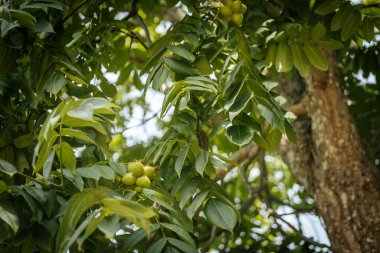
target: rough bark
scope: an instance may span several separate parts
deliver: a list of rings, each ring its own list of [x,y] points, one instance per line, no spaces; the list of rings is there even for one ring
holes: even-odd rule
[[[380,252],[380,184],[378,172],[363,147],[352,119],[344,95],[340,86],[341,81],[333,61],[333,56],[329,54],[330,62],[330,69],[326,72],[313,70],[311,76],[306,81],[306,89],[304,93],[298,82],[284,82],[282,89],[290,101],[297,104],[290,108],[300,116],[294,125],[299,137],[299,145],[293,145],[285,141],[280,148],[279,153],[290,166],[296,177],[314,197],[320,213],[324,220],[329,237],[336,252],[342,253],[355,252]],[[298,101],[302,97],[302,101]]]

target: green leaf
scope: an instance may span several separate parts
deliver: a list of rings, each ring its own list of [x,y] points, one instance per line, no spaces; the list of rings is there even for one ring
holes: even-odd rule
[[[171,45],[167,45],[166,48],[175,54],[184,58],[190,62],[194,62],[195,58],[195,57],[190,51],[183,47],[179,46]]]
[[[46,84],[46,91],[54,94],[57,95],[66,84],[67,82],[66,78],[61,73],[55,72],[54,73],[49,79]]]
[[[84,187],[84,182],[81,176],[77,173],[74,174],[71,170],[66,169],[62,169],[62,173],[64,177],[65,178],[73,184],[79,191],[83,191]],[[61,171],[60,169],[59,171]]]
[[[10,16],[11,14],[12,21],[23,26],[28,26],[33,25],[36,20],[34,16],[27,12],[21,10],[13,9],[8,9]]]
[[[32,27],[32,28],[35,32],[39,32],[54,33],[54,31],[53,27],[50,22],[44,19],[40,19],[36,21],[36,22]]]
[[[71,117],[76,118],[87,121],[93,121],[93,108],[90,103],[89,105],[88,103],[84,104],[82,103],[69,110],[67,113],[67,115]]]
[[[5,182],[1,180],[0,181],[0,194],[7,190],[8,187],[7,186]]]
[[[53,150],[51,150],[50,154],[48,156],[47,160],[46,160],[44,165],[43,166],[43,176],[45,180],[48,180],[52,167],[53,161],[54,161],[55,151]]]
[[[96,142],[89,136],[84,132],[80,130],[68,128],[62,128],[61,131],[61,135],[64,136],[72,137],[88,142],[93,144],[96,145]]]
[[[10,176],[12,176],[18,173],[17,169],[12,164],[5,160],[1,160],[0,158],[0,171],[1,171]]]
[[[331,21],[331,31],[337,31],[341,29],[344,23],[343,22],[343,21],[347,14],[353,11],[353,8],[350,3],[346,2],[348,3],[344,3],[343,6],[340,6],[339,10],[335,15]]]
[[[171,211],[176,212],[176,210],[173,206],[173,200],[167,196],[159,192],[149,189],[145,189],[147,188],[143,189],[143,192],[146,197],[167,209],[167,210]]]
[[[288,139],[293,143],[297,143],[297,135],[295,131],[288,121],[285,121],[285,132],[287,136]]]
[[[56,252],[63,253],[64,253],[68,251],[68,248],[76,242],[82,243],[81,240],[80,236],[86,229],[91,223],[91,221],[95,219],[95,218],[98,214],[98,211],[94,211],[96,212],[93,212],[86,217],[76,229],[70,236],[71,237],[65,237],[65,240],[63,245],[61,249],[57,249],[59,250]],[[62,250],[62,248],[66,249],[67,250]]]
[[[183,82],[177,82],[173,84],[173,85],[170,89],[168,93],[167,93],[163,102],[162,109],[160,116],[161,118],[167,113],[169,106],[169,105],[178,94],[181,90],[183,85]]]
[[[151,209],[144,206],[134,201],[121,199],[106,198],[100,201],[104,205],[104,210],[116,214],[121,217],[125,218],[136,225],[145,229],[148,229],[150,225],[149,218],[153,217],[155,214]]]
[[[232,122],[233,120],[233,119],[241,113],[251,100],[254,94],[251,92],[247,92],[249,93],[245,93],[244,95],[237,98],[236,99],[230,108],[228,112],[229,114],[229,118]]]
[[[87,84],[87,82],[86,82],[80,78],[69,73],[63,70],[59,70],[64,74],[72,81],[79,84]]]
[[[288,45],[284,42],[280,42],[277,51],[276,58],[275,67],[278,72],[287,72],[291,70],[293,65],[293,63],[291,51],[289,45]]]
[[[205,214],[208,220],[215,225],[223,229],[229,230],[231,233],[234,228],[237,222],[237,218],[235,213],[234,211],[230,206],[219,200],[214,198],[210,198],[207,202],[204,209]]]
[[[56,1],[52,2],[40,2],[34,3],[36,2],[29,3],[25,3],[21,5],[22,7],[22,9],[39,9],[44,10],[47,14],[48,8],[51,8],[59,10],[63,10],[65,6],[64,4]]]
[[[282,135],[281,131],[280,131],[277,129],[272,129],[267,133],[266,138],[268,145],[269,143],[270,150],[272,150],[274,151],[277,147],[281,139]]]
[[[304,46],[304,50],[306,54],[312,65],[319,69],[323,71],[327,71],[329,65],[327,57],[323,54],[321,52],[318,48],[314,46],[307,42],[305,42]]]
[[[163,63],[157,70],[155,74],[154,73],[153,81],[152,85],[153,89],[158,90],[160,90],[161,87],[164,82],[168,80],[167,79],[169,75],[169,71],[165,65]]]
[[[102,80],[99,85],[101,89],[102,90],[104,95],[108,97],[113,98],[117,95],[117,90],[116,86],[110,83],[106,80]]]
[[[277,51],[277,45],[273,43],[271,43],[268,47],[267,55],[266,56],[264,62],[265,60],[265,67],[266,65],[268,69],[269,68],[275,65],[276,61]]]
[[[28,194],[36,200],[43,206],[47,203],[48,199],[48,195],[47,192],[44,191],[33,186],[27,186],[29,185],[21,187],[28,193]]]
[[[179,206],[182,210],[183,209],[189,199],[193,196],[200,181],[198,180],[200,179],[194,179],[188,183],[184,186],[183,187],[181,192],[181,196],[179,204]]]
[[[66,116],[64,116],[62,122],[65,125],[71,127],[91,127],[93,128],[100,133],[106,136],[108,136],[108,134],[105,129],[103,125],[101,123],[94,121],[85,119],[77,118]],[[78,116],[82,114],[84,115],[85,112],[80,112],[79,110],[75,112],[76,114],[76,116]]]
[[[143,229],[138,229],[137,231],[133,232],[123,244],[123,248],[126,249],[131,249],[145,238],[148,236],[146,231]],[[153,232],[159,229],[160,228],[159,224],[155,224],[151,226],[149,231],[152,232]]]
[[[197,74],[199,74],[197,70],[192,66],[191,65],[181,61],[168,58],[165,58],[164,61],[167,66],[173,71],[178,74],[185,76],[199,75]]]
[[[38,204],[36,200],[30,196],[27,192],[20,187],[16,189],[16,192],[20,194],[25,200],[33,214],[35,219],[40,222],[42,221],[43,211],[40,204]]]
[[[243,145],[247,144],[252,140],[254,132],[249,126],[239,125],[234,125],[227,127],[226,134],[227,138],[233,143],[239,145]]]
[[[361,22],[361,14],[359,10],[355,9],[354,10],[348,13],[343,19],[343,24],[345,25],[342,25],[341,36],[342,40],[345,41],[352,37],[356,32]]]
[[[15,234],[16,234],[19,228],[20,224],[20,222],[18,216],[17,216],[15,211],[11,204],[8,204],[10,203],[4,201],[0,201],[0,219],[2,220],[11,227]]]
[[[323,24],[319,22],[312,30],[312,39],[315,41],[322,39],[323,39],[326,33],[326,29],[324,25]]]
[[[181,151],[175,163],[175,170],[177,173],[179,177],[180,175],[182,170],[187,154],[190,147],[190,144],[187,144]]]
[[[326,0],[322,2],[315,10],[316,13],[323,16],[324,15],[326,15],[334,11],[338,8],[339,8],[342,3],[342,0]]]
[[[298,70],[301,76],[305,78],[306,77],[310,74],[310,63],[302,47],[297,43],[293,43],[292,46],[292,52],[294,64],[295,66]]]
[[[341,42],[334,40],[327,40],[325,41],[316,41],[317,44],[321,47],[327,50],[335,50],[339,49],[343,47],[343,44]]]
[[[83,214],[91,207],[110,195],[111,191],[109,188],[99,187],[100,188],[85,189],[83,192],[74,194],[67,203],[67,207],[64,213],[58,232],[56,240],[56,248],[59,253],[65,253],[70,246],[70,239],[76,229],[76,227]]]
[[[198,209],[202,204],[203,202],[206,198],[208,196],[209,190],[205,190],[207,191],[203,191],[196,195],[196,197],[195,197],[190,205],[187,210],[187,215],[191,220]]]
[[[97,229],[98,225],[103,219],[105,217],[105,213],[103,212],[101,213],[100,211],[96,211],[92,214],[93,216],[94,217],[90,218],[89,222],[86,227],[84,233],[76,240],[79,248],[81,248],[84,241]],[[87,217],[89,218],[91,215]]]
[[[7,21],[8,20],[2,20],[1,27],[2,38],[3,37],[5,37],[9,31],[10,31],[16,28],[17,27],[19,26],[15,24]]]
[[[167,239],[165,238],[160,238],[160,239],[156,241],[151,245],[150,246],[146,251],[146,253],[161,253],[165,246],[167,242]]]
[[[199,174],[203,176],[203,173],[206,166],[208,162],[208,158],[209,154],[207,151],[202,150],[197,156],[195,164],[196,170]]]
[[[73,172],[75,171],[76,167],[76,158],[73,150],[71,146],[66,142],[62,142],[61,144],[57,144],[55,147],[56,154],[63,166]]]
[[[164,223],[160,223],[160,227],[161,225],[162,227],[170,230],[177,234],[180,238],[192,245],[195,245],[195,243],[190,234],[185,231],[181,226],[174,224]]]
[[[363,37],[367,42],[371,42],[374,38],[374,27],[375,29],[373,22],[368,17],[364,17],[363,21],[361,25],[361,29]]]
[[[186,253],[198,253],[197,249],[193,246],[187,243],[174,238],[170,238],[169,236],[168,241],[169,243],[180,250]]]

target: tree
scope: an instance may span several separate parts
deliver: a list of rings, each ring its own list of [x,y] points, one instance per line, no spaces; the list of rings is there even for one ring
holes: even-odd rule
[[[163,0],[156,4],[146,0],[119,1],[87,0],[37,0],[33,1],[3,0],[1,4],[0,77],[0,252],[122,252],[134,250],[152,252],[191,252],[215,250],[237,252],[377,252],[380,248],[380,212],[379,157],[379,66],[378,35],[380,28],[380,9],[377,1],[367,1],[357,4],[342,0],[324,1],[247,1],[244,6],[238,1],[187,1]],[[165,95],[161,108],[145,118],[137,127],[156,117],[160,118],[163,135],[144,143],[130,144],[122,134],[134,108],[141,108],[148,114],[151,89]],[[301,228],[286,218],[290,213],[297,220],[303,212],[322,217],[332,246],[305,235]],[[106,73],[115,73],[118,79],[111,84]],[[140,94],[135,100],[125,96],[133,92]]]

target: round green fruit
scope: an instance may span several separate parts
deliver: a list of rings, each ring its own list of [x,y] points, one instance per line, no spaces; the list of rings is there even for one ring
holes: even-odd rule
[[[234,2],[233,2],[231,6],[232,12],[236,13],[240,13],[242,9],[242,5],[241,1],[236,1]]]
[[[133,175],[130,171],[129,173],[126,173],[122,178],[122,183],[126,185],[134,185],[136,182],[136,177],[134,176]]]
[[[123,139],[121,134],[117,134],[110,142],[109,145],[109,147],[112,151],[116,151],[120,149],[121,148],[122,140]]]
[[[155,170],[155,168],[151,166],[145,166],[144,169],[144,175],[150,178],[152,178],[154,174]]]
[[[133,176],[137,177],[136,178],[141,176],[144,175],[144,167],[142,163],[140,162],[131,162],[133,163],[129,163],[128,167],[128,171],[132,172]]]
[[[243,14],[239,13],[234,13],[232,16],[232,21],[237,25],[241,25],[243,22]]]
[[[143,176],[137,178],[136,183],[137,186],[140,187],[145,188],[149,188],[151,183],[149,178],[147,176],[143,175]]]
[[[230,6],[224,6],[220,8],[220,13],[225,17],[230,17],[232,14],[232,10]]]
[[[244,4],[242,4],[242,6],[241,13],[244,14],[247,10],[247,6]]]
[[[225,1],[225,5],[231,6],[234,1],[235,0],[225,0],[224,3]]]
[[[197,69],[201,74],[202,75],[208,75],[212,73],[213,71],[208,60],[205,56],[201,56],[196,59],[194,64]]]

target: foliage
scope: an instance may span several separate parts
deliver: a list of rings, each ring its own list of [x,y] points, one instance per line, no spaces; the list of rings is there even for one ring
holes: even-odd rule
[[[290,122],[296,117],[281,106],[287,101],[276,93],[276,74],[284,72],[288,78],[309,76],[312,67],[324,71],[329,68],[328,55],[334,51],[339,59],[340,70],[348,79],[346,90],[354,104],[352,110],[365,140],[371,141],[364,130],[379,131],[378,112],[373,105],[378,102],[379,85],[358,86],[357,72],[362,71],[364,76],[377,73],[379,64],[376,37],[380,28],[380,11],[377,5],[354,5],[347,1],[298,1],[297,6],[286,0],[246,2],[248,8],[241,27],[219,16],[221,3],[217,1],[165,1],[152,5],[151,1],[107,1],[46,0],[24,1],[1,1],[0,78],[0,223],[0,248],[2,252],[20,251],[25,252],[99,252],[103,251],[192,252],[226,248],[234,252],[251,251],[290,251],[289,244],[294,244],[294,252],[314,252],[319,251],[311,241],[296,232],[282,229],[283,217],[270,213],[288,205],[294,211],[314,210],[313,202],[300,187],[291,199],[286,190],[298,187],[287,168],[271,153],[273,161],[265,161],[264,150],[274,151],[283,136],[294,142],[298,141]],[[139,144],[127,146],[118,131],[128,119],[122,108],[132,110],[136,107],[149,108],[149,101],[145,95],[150,88],[165,95],[160,114],[164,135],[146,145]],[[127,172],[128,163],[137,159],[158,169],[151,181],[151,187],[145,188],[124,185],[121,180]],[[250,143],[258,144],[260,150],[248,161],[238,164],[230,158],[233,152],[249,147]],[[240,168],[239,176],[219,178],[221,171],[229,171],[233,168]],[[361,122],[361,114],[369,109],[374,122]],[[136,100],[125,99],[123,95],[137,90],[142,94]],[[117,73],[117,81],[113,84],[106,78],[109,72]],[[251,176],[256,169],[260,168],[260,176]],[[166,32],[158,32],[166,25],[171,25]],[[364,40],[373,46],[364,48]],[[374,159],[379,158],[380,153],[374,152]],[[368,98],[363,104],[362,97]]]

